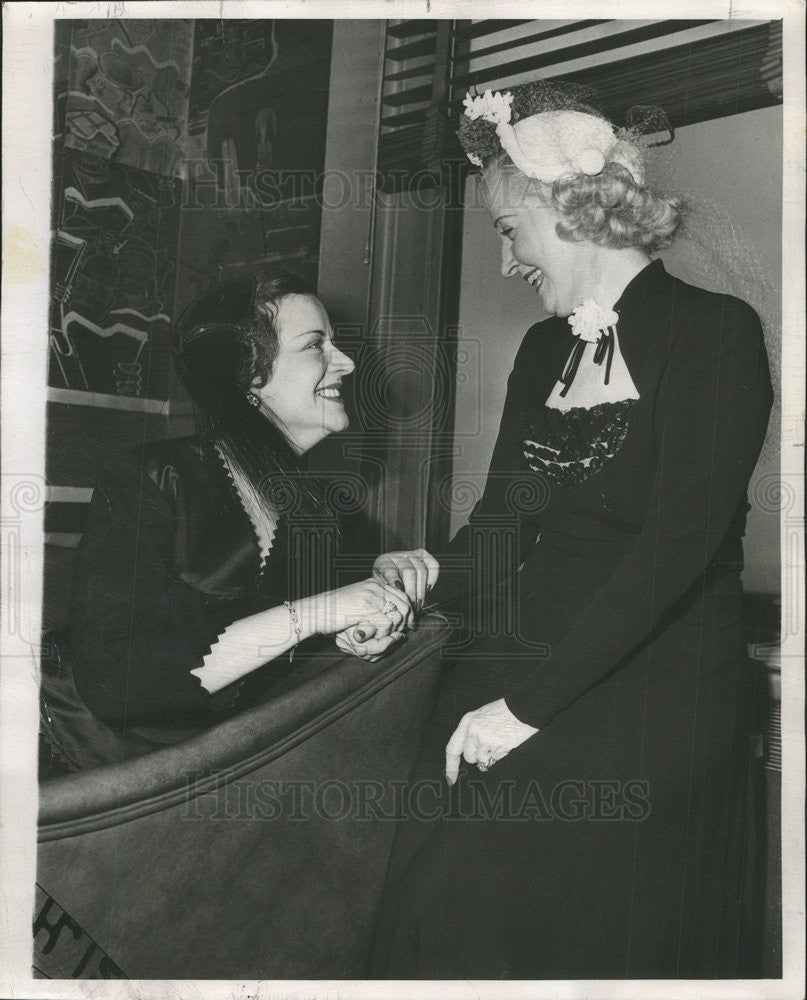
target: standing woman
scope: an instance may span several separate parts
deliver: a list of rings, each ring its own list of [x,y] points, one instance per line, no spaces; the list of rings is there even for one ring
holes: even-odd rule
[[[423,551],[379,556],[373,577],[333,589],[333,540],[321,527],[333,518],[317,480],[305,468],[304,455],[323,438],[348,427],[341,388],[355,365],[335,344],[328,315],[308,284],[292,273],[276,269],[216,284],[187,308],[176,325],[174,347],[176,368],[195,406],[199,432],[195,436],[152,443],[114,457],[97,473],[89,520],[78,551],[71,606],[68,661],[76,688],[43,680],[45,738],[54,753],[72,770],[121,760],[122,744],[130,757],[152,748],[141,740],[143,728],[163,743],[227,717],[245,703],[249,685],[294,671],[316,637],[333,636],[341,648],[373,661],[413,623],[413,606],[436,579],[436,562]]]
[[[416,777],[433,781],[445,768],[450,800],[441,820],[429,823],[423,801],[399,831],[379,921],[373,975],[396,978],[711,978],[743,975],[742,861],[752,710],[752,678],[740,628],[742,551],[747,487],[764,438],[772,397],[761,323],[746,303],[675,280],[653,256],[672,241],[681,220],[682,205],[649,189],[638,144],[605,120],[590,90],[560,81],[545,81],[468,99],[459,135],[468,156],[482,170],[481,187],[502,247],[502,274],[521,277],[534,288],[549,318],[528,330],[515,361],[485,494],[449,553],[476,566],[496,550],[491,533],[515,527],[514,558],[495,565],[466,602],[465,642],[445,681]],[[516,622],[508,636],[495,638],[484,607]],[[457,576],[445,559],[436,598],[450,599]]]

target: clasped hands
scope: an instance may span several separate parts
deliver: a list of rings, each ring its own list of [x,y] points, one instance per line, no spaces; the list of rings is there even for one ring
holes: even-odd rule
[[[427,592],[433,588],[439,576],[439,563],[424,549],[384,553],[375,560],[372,578],[381,589],[382,597],[391,598],[384,601],[384,607],[350,627],[336,634],[335,641],[341,650],[375,663],[392,644],[405,639],[407,630],[413,627],[415,615],[422,611]],[[394,593],[390,593],[388,588],[393,588]]]

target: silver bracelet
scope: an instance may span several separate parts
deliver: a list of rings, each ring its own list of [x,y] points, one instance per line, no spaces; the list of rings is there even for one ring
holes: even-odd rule
[[[284,601],[285,606],[289,612],[296,636],[296,643],[289,649],[289,663],[293,662],[294,651],[302,640],[302,636],[299,618],[296,610],[293,604],[288,601]]]

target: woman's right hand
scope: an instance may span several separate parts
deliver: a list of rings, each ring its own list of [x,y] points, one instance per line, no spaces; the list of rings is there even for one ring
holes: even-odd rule
[[[314,595],[296,602],[298,613],[310,632],[324,634],[340,633],[359,623],[371,627],[374,635],[379,637],[411,627],[414,621],[414,612],[410,601],[405,592],[399,590],[376,578],[370,578],[335,590]]]
[[[336,634],[335,641],[338,648],[344,652],[363,659],[372,663],[377,662],[387,651],[390,647],[406,639],[406,633],[402,631],[392,631],[388,635],[381,637],[375,635],[367,636],[368,627],[367,623],[363,623]],[[365,636],[361,640],[359,636]]]

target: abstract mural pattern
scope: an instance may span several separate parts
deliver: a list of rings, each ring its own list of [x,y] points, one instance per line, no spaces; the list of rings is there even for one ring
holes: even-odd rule
[[[105,21],[72,21],[64,144],[69,148],[92,154],[102,159],[137,167],[145,171],[172,176],[182,175],[190,82],[193,22],[188,20],[117,19]]]
[[[49,384],[54,387],[114,396],[167,399],[169,391],[169,350],[167,334],[172,320],[184,156],[193,28],[191,20],[57,20],[54,41],[54,104],[53,213]]]
[[[128,165],[112,163],[89,154],[63,150],[60,208],[52,256],[51,366],[50,385],[90,392],[167,399],[169,368],[168,331],[173,310],[180,188],[179,181],[144,172]]]
[[[324,163],[332,21],[275,20],[75,19],[55,23],[52,297],[49,384],[57,388],[122,397],[165,401],[171,392],[169,332],[176,308],[217,278],[265,263],[286,261],[316,279],[321,209],[318,194]]]

